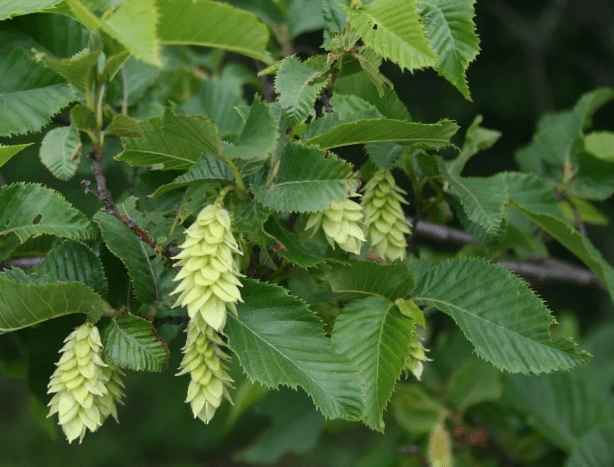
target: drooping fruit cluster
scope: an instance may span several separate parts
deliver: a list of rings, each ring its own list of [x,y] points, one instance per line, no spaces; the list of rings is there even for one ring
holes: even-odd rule
[[[184,356],[180,365],[180,372],[176,375],[190,374],[191,380],[188,389],[186,401],[190,403],[195,418],[199,417],[204,423],[209,423],[224,398],[231,400],[228,389],[232,381],[226,370],[224,363],[230,357],[220,348],[223,343],[215,330],[203,321],[200,315],[196,315],[189,323],[187,329],[187,340],[184,349]]]
[[[217,202],[204,208],[198,215],[196,220],[186,231],[186,239],[181,246],[182,250],[175,258],[181,270],[173,280],[181,282],[171,294],[180,294],[174,306],[186,306],[190,318],[194,318],[198,313],[208,325],[219,331],[223,330],[226,320],[227,309],[236,314],[235,303],[241,300],[239,274],[232,254],[242,254],[232,233],[230,215],[221,203]]]
[[[410,233],[410,226],[405,217],[401,204],[406,202],[403,196],[405,192],[397,186],[393,177],[389,171],[378,171],[365,186],[362,204],[365,210],[365,221],[372,248],[379,257],[386,261],[402,260],[406,258],[407,243],[405,235]]]
[[[120,402],[123,395],[119,369],[112,364],[106,365],[101,358],[102,345],[97,327],[88,321],[74,330],[65,340],[65,344],[60,351],[61,357],[48,385],[48,394],[55,393],[48,405],[50,409],[49,417],[57,413],[61,427],[69,442],[77,438],[81,441],[88,429],[92,432],[96,431],[110,414],[117,420],[116,402]]]
[[[426,357],[426,350],[422,344],[415,335],[410,345],[410,355],[406,360],[404,366],[404,371],[407,373],[413,373],[415,377],[420,381],[424,367],[424,362],[431,360]]]
[[[187,342],[183,349],[184,355],[178,375],[190,373],[191,379],[186,400],[190,403],[195,417],[199,417],[203,422],[208,423],[224,398],[231,400],[228,390],[232,380],[228,374],[223,363],[228,357],[221,348],[223,342],[217,333],[222,332],[225,325],[228,310],[236,315],[236,302],[241,300],[239,272],[235,255],[243,255],[232,233],[230,215],[219,201],[202,209],[194,223],[187,229],[185,242],[181,245],[182,251],[176,257],[181,270],[174,279],[181,281],[172,294],[180,293],[175,306],[186,306],[191,319],[187,329]]]
[[[314,229],[314,233],[321,226],[323,229],[326,239],[333,248],[337,244],[345,251],[356,254],[359,254],[365,238],[362,228],[362,222],[363,218],[362,207],[357,203],[348,198],[342,201],[332,201],[330,207],[323,211],[319,211],[311,214],[308,219],[305,230]],[[351,196],[358,196],[354,192]]]

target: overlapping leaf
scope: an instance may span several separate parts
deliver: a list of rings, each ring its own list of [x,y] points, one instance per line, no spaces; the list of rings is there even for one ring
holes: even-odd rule
[[[314,102],[326,82],[325,80],[319,78],[327,71],[329,67],[325,61],[307,62],[302,63],[296,57],[288,57],[282,62],[275,79],[275,87],[279,95],[279,102],[282,108],[287,115],[291,123],[295,124],[305,119],[313,109]]]
[[[123,368],[139,371],[161,372],[168,367],[170,355],[167,345],[158,335],[150,322],[142,318],[128,314],[113,319],[105,329],[102,336],[104,357],[108,360]]]
[[[6,235],[12,233],[17,235],[21,243],[25,242],[28,238],[46,234],[75,239],[86,239],[95,236],[95,231],[91,223],[84,215],[69,204],[61,195],[54,191],[37,184],[24,184],[18,183],[6,186],[0,196],[0,235]]]
[[[422,17],[425,34],[433,51],[440,57],[434,67],[438,73],[450,81],[469,100],[470,94],[465,74],[467,68],[479,53],[479,39],[475,31],[473,20],[475,15],[474,6],[475,0],[417,0],[417,6]]]
[[[23,50],[13,49],[6,53],[0,54],[0,106],[3,110],[0,114],[0,136],[8,136],[38,131],[50,121],[51,117],[63,107],[74,100],[73,92],[61,77],[42,63],[37,63],[29,58]]]
[[[138,138],[143,136],[143,130],[140,121],[123,114],[119,114],[114,117],[106,131],[106,133],[114,136]]]
[[[267,63],[271,61],[270,56],[266,49],[269,38],[269,33],[266,25],[257,20],[256,16],[252,13],[237,9],[229,5],[207,0],[168,0],[159,3],[160,19],[158,33],[161,42],[169,44],[188,44],[219,48],[235,52]]]
[[[301,386],[311,397],[324,416],[331,418],[359,419],[362,413],[363,397],[357,373],[346,358],[338,353],[324,335],[322,324],[301,300],[291,296],[282,287],[244,279],[242,291],[243,304],[238,304],[238,319],[229,314],[225,332],[229,338],[228,345],[237,356],[250,379],[258,381],[272,388],[282,385],[293,387]]]
[[[0,20],[17,16],[33,13],[53,6],[62,0],[3,0],[0,4]]]
[[[297,143],[289,143],[283,148],[279,163],[279,169],[272,183],[254,187],[256,198],[264,205],[281,212],[310,212],[328,209],[332,200],[341,200],[347,198],[349,192],[354,191],[357,183],[351,165],[333,155],[328,155],[314,147],[307,147]]]
[[[402,298],[406,298],[414,285],[413,275],[405,263],[397,262],[385,265],[370,261],[350,261],[342,264],[333,264],[332,268],[326,272],[326,278],[331,286],[333,291],[342,295],[343,299],[350,299],[365,296],[382,296],[392,301]]]
[[[288,261],[305,268],[310,268],[322,263],[326,258],[318,255],[312,252],[307,248],[305,240],[300,238],[295,234],[285,229],[274,219],[270,219],[266,224],[266,231],[281,242],[281,246],[275,253]]]
[[[80,282],[64,282],[37,284],[33,282],[27,283],[7,278],[4,274],[0,274],[0,332],[13,331],[72,313],[86,313],[90,319],[96,321],[109,306],[99,295],[86,285]]]
[[[501,136],[501,132],[480,126],[484,118],[480,115],[477,115],[472,123],[467,130],[464,143],[460,154],[453,160],[446,162],[446,168],[451,175],[460,175],[464,168],[468,160],[480,151],[488,149],[496,143]]]
[[[534,294],[521,279],[499,266],[482,260],[465,258],[444,262],[422,274],[418,279],[413,299],[417,305],[430,305],[450,315],[472,343],[480,356],[500,368],[513,373],[539,373],[570,369],[588,360],[589,355],[575,351],[574,343],[568,340],[552,342],[549,330],[553,318],[541,299]]]
[[[322,134],[307,139],[305,144],[319,145],[321,149],[326,149],[357,144],[361,144],[390,141],[423,148],[437,149],[449,145],[451,137],[456,133],[458,127],[453,121],[443,120],[434,124],[427,124],[387,119],[367,119],[349,123],[343,123]]]
[[[414,0],[380,0],[373,3],[353,9],[346,8],[349,23],[361,37],[366,45],[370,46],[380,55],[394,62],[403,69],[413,70],[435,65],[437,61],[437,56],[430,47],[425,35]]]
[[[4,145],[0,144],[0,168],[7,162],[15,155],[33,143],[25,143],[27,144],[13,145]]]
[[[123,262],[130,275],[136,297],[143,303],[153,303],[160,299],[155,273],[150,257],[153,253],[150,247],[140,241],[133,232],[116,218],[106,213],[98,212],[93,219],[99,224],[103,239],[109,250]]]
[[[390,398],[396,382],[400,375],[409,352],[414,330],[414,322],[400,313],[398,309],[386,297],[368,297],[353,301],[343,309],[335,324],[331,339],[340,352],[348,358],[360,372],[366,396],[366,403],[363,419],[368,426],[379,431],[383,431],[384,425],[382,414]]]
[[[78,130],[72,126],[51,129],[43,139],[40,150],[40,160],[49,170],[55,177],[63,181],[67,181],[76,173],[79,163],[79,157],[82,146],[79,136]]]
[[[93,79],[100,54],[100,51],[89,51],[86,49],[69,59],[62,59],[43,55],[42,59],[45,64],[59,74],[83,94],[86,94],[90,92]]]

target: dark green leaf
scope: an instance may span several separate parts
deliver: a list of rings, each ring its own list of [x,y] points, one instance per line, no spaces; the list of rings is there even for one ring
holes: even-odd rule
[[[237,229],[251,241],[263,246],[267,245],[274,242],[273,238],[265,232],[264,224],[271,214],[271,210],[261,205],[256,200],[244,202],[236,205],[232,211],[233,223]]]
[[[158,336],[150,321],[129,314],[112,319],[103,332],[102,339],[105,358],[122,368],[138,371],[160,372],[167,369],[170,356],[168,345]]]
[[[272,219],[267,222],[266,227],[267,232],[279,240],[283,247],[277,249],[276,254],[289,261],[304,268],[311,268],[323,262],[326,258],[309,251],[306,245],[306,241],[300,238],[295,234],[285,229],[275,220]]]

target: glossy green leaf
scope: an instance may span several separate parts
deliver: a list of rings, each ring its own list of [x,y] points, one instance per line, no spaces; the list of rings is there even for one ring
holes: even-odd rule
[[[38,63],[28,57],[25,51],[17,49],[12,49],[7,53],[0,54],[0,108],[4,109],[0,115],[0,136],[8,136],[38,131],[49,122],[52,116],[76,98],[71,90],[62,78],[42,63]]]
[[[311,397],[325,417],[359,419],[363,409],[363,395],[360,388],[358,375],[346,358],[339,354],[324,334],[322,324],[304,302],[288,294],[285,288],[252,280],[243,280],[242,296],[244,303],[237,305],[238,319],[229,313],[225,329],[229,346],[238,357],[240,362],[250,379],[259,381],[271,388],[285,385],[295,388],[300,385]]]
[[[49,252],[44,260],[36,269],[37,274],[48,275],[61,282],[82,282],[99,294],[105,296],[108,291],[107,282],[101,260],[90,248],[79,242],[67,240],[55,245]]]
[[[398,65],[403,69],[413,70],[432,66],[437,62],[437,56],[430,47],[425,35],[414,0],[381,0],[353,9],[346,8],[349,23],[361,37],[366,45],[374,49],[379,55],[390,60]]]
[[[128,138],[124,151],[120,155],[115,157],[116,160],[124,161],[134,166],[147,166],[160,164],[163,170],[178,169],[188,170],[195,163],[204,150],[217,155],[221,144],[218,131],[213,122],[205,117],[194,115],[175,115],[168,113],[162,117],[154,117],[142,122],[143,136],[138,138]]]
[[[106,359],[122,368],[138,371],[160,372],[167,369],[170,356],[168,346],[159,336],[150,322],[142,318],[137,317],[130,314],[127,314],[113,319],[105,329],[101,336],[103,344],[103,352]]]
[[[574,344],[569,340],[552,342],[549,331],[553,318],[541,299],[533,293],[521,279],[500,266],[479,259],[463,258],[443,262],[429,270],[418,278],[413,300],[418,305],[430,305],[450,315],[475,347],[477,354],[501,369],[514,373],[539,373],[570,369],[590,359],[588,354],[576,351]]]
[[[25,143],[27,144],[13,145],[4,145],[0,144],[0,168],[14,156],[21,151],[34,143]]]
[[[116,218],[100,211],[93,218],[99,225],[103,239],[109,250],[122,261],[130,275],[136,297],[143,303],[153,303],[161,299],[151,258],[153,252],[149,246],[139,240],[137,236],[126,226]]]
[[[158,34],[161,41],[167,44],[188,44],[225,49],[234,52],[269,63],[272,59],[266,49],[269,38],[269,33],[266,25],[257,20],[256,16],[252,13],[237,9],[229,5],[207,0],[168,0],[158,3],[160,15]]]
[[[465,74],[470,63],[475,59],[479,52],[479,38],[476,33],[473,19],[475,15],[474,6],[475,0],[417,0],[416,4],[421,14],[425,34],[432,49],[439,58],[434,67],[438,72],[455,86],[462,93],[464,97],[470,100],[470,93]]]
[[[71,179],[76,172],[80,161],[80,155],[82,146],[77,128],[72,126],[51,129],[43,139],[39,153],[42,164],[58,179],[64,181]]]
[[[95,235],[95,231],[90,221],[79,211],[74,208],[59,194],[55,191],[37,184],[24,184],[19,183],[6,186],[0,196],[0,235],[6,235],[12,233],[17,235],[21,243],[25,242],[28,238],[46,234],[75,239],[86,239],[91,238]]]
[[[34,282],[26,283],[7,278],[3,272],[0,276],[0,332],[12,331],[41,323],[50,319],[74,313],[84,313],[95,322],[109,306],[99,295],[86,285],[80,282],[63,282],[39,284]]]
[[[289,143],[283,148],[279,163],[279,167],[272,183],[253,187],[256,198],[264,205],[281,212],[310,212],[323,210],[329,207],[331,201],[346,199],[349,193],[355,190],[357,184],[353,174],[351,165],[331,154],[327,156],[324,152],[314,147],[307,147],[298,143]]]
[[[333,291],[340,294],[345,299],[351,299],[367,295],[384,297],[392,301],[408,297],[410,292],[414,285],[413,275],[405,263],[397,262],[385,265],[370,261],[349,261],[342,264],[333,264],[331,269],[326,272],[326,278]]]
[[[200,183],[208,181],[234,181],[234,174],[229,166],[224,162],[217,158],[205,153],[199,157],[194,165],[186,172],[178,177],[170,183],[160,186],[151,196],[155,198],[173,190],[180,188],[196,183]]]
[[[319,145],[321,149],[327,149],[344,146],[389,141],[396,142],[417,147],[436,149],[449,145],[451,137],[456,133],[458,127],[453,121],[443,120],[434,124],[426,124],[386,119],[369,119],[348,123],[342,123],[325,133],[307,139],[306,144]]]
[[[276,90],[279,94],[279,103],[293,125],[305,119],[313,110],[314,103],[320,91],[327,82],[323,79],[318,79],[328,71],[329,67],[325,61],[305,62],[301,62],[296,58],[292,56],[287,58],[282,62],[275,79],[275,86]]]
[[[383,412],[390,399],[394,387],[401,374],[405,361],[409,355],[415,322],[401,314],[399,310],[386,297],[368,297],[353,301],[343,308],[341,315],[337,318],[331,340],[341,353],[348,358],[360,372],[366,396],[363,420],[367,426],[379,431],[384,431]]]

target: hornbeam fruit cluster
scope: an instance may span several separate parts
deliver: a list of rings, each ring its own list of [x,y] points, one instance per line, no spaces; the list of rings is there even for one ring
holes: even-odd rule
[[[389,171],[378,171],[365,186],[362,204],[365,210],[365,220],[368,235],[372,248],[381,259],[392,262],[398,259],[402,260],[406,258],[407,242],[404,236],[410,233],[410,226],[405,217],[401,204],[406,202],[403,196],[405,192],[397,186],[393,177]]]
[[[119,370],[113,365],[106,365],[101,357],[102,345],[97,327],[88,321],[74,330],[65,340],[65,344],[60,351],[61,357],[48,385],[48,394],[55,393],[49,404],[51,416],[57,413],[61,427],[69,442],[78,438],[81,442],[87,430],[94,432],[99,428],[108,416],[112,415],[117,420],[116,404],[123,396]]]

